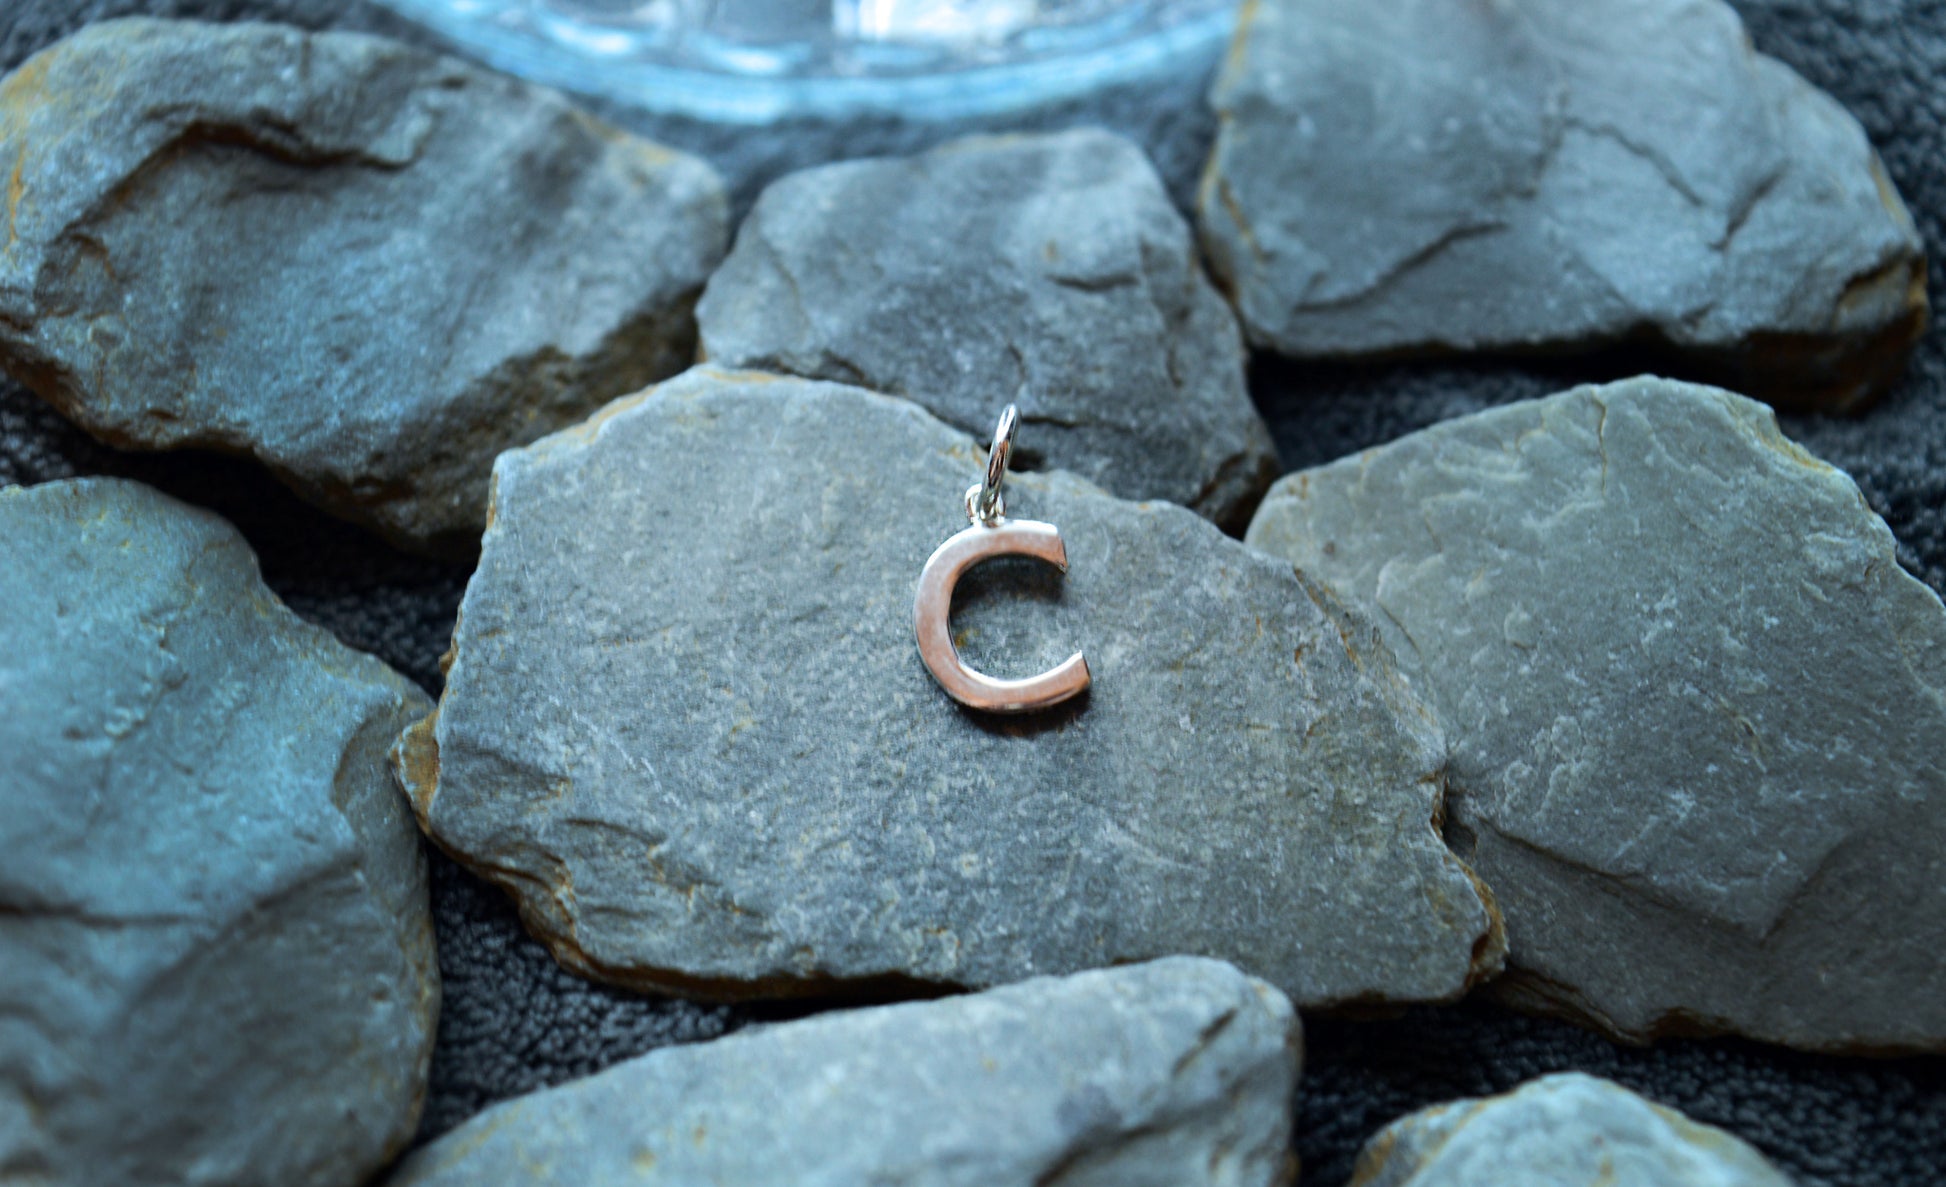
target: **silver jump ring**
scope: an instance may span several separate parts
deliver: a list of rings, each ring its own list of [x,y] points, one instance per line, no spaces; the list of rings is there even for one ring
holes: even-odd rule
[[[1010,403],[1004,409],[997,424],[985,471],[983,482],[969,489],[967,497],[969,520],[990,526],[1005,516],[1005,503],[1002,487],[1009,464],[1018,422],[1017,406]]]
[[[970,523],[937,548],[922,569],[914,599],[915,635],[921,661],[950,697],[971,709],[998,713],[1020,713],[1041,710],[1073,698],[1091,686],[1092,674],[1084,655],[1079,650],[1055,668],[1025,679],[997,679],[969,667],[959,654],[949,622],[955,585],[965,572],[990,557],[1015,556],[1036,558],[1066,573],[1068,560],[1065,543],[1055,525],[1031,520],[1008,520],[1003,488],[1018,420],[1016,407],[1008,405],[1000,417],[982,480],[968,486],[963,500]]]

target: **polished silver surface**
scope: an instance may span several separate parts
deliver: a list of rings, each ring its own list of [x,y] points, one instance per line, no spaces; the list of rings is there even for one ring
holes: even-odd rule
[[[1002,487],[1010,461],[1018,425],[1018,412],[1015,404],[1009,403],[1004,409],[997,424],[978,498],[970,516],[977,522],[992,525],[1004,516],[1004,501],[1002,495]]]
[[[962,661],[951,638],[950,613],[953,592],[959,577],[976,563],[998,556],[1023,555],[1043,560],[1066,572],[1066,550],[1057,528],[1044,522],[1002,520],[992,525],[976,523],[955,535],[935,550],[922,571],[915,603],[916,634],[920,654],[933,676],[953,698],[972,708],[999,713],[1028,712],[1056,705],[1086,690],[1092,675],[1082,652],[1077,652],[1048,672],[1024,679],[999,679],[974,670]]]
[[[1045,673],[1024,679],[998,679],[966,666],[952,640],[950,618],[953,593],[960,576],[982,560],[1017,554],[1043,560],[1065,573],[1067,566],[1066,548],[1057,528],[1044,522],[1006,519],[1003,485],[1018,425],[1017,409],[1010,403],[1000,417],[983,479],[966,490],[965,507],[971,525],[950,538],[933,553],[922,570],[915,600],[915,628],[919,652],[929,671],[952,697],[971,708],[998,713],[1022,713],[1050,707],[1072,698],[1089,687],[1092,674],[1081,651]]]

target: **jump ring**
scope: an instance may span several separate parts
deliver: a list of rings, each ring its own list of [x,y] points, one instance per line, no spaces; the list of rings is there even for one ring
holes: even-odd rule
[[[1005,514],[1002,487],[1009,464],[1018,422],[1017,406],[1010,403],[1004,409],[997,424],[985,471],[984,481],[969,493],[969,519],[990,525]]]

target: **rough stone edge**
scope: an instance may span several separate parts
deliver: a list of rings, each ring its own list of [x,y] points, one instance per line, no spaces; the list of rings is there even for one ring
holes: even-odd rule
[[[1375,623],[1361,616],[1329,586],[1293,565],[1291,570],[1301,589],[1341,637],[1348,657],[1368,678],[1395,717],[1417,717],[1427,722],[1445,746],[1445,732],[1434,709],[1410,689]],[[1433,838],[1473,887],[1486,918],[1486,928],[1476,936],[1466,973],[1449,996],[1424,1000],[1435,1003],[1456,1001],[1505,973],[1508,944],[1504,918],[1493,891],[1448,840],[1448,804],[1456,793],[1451,783],[1449,759],[1443,755],[1434,779],[1432,814],[1428,822]],[[1392,999],[1353,998],[1312,1009],[1348,1016],[1395,1011],[1402,1003]],[[1366,637],[1363,649],[1357,641],[1361,633]],[[1369,664],[1363,651],[1378,661]]]

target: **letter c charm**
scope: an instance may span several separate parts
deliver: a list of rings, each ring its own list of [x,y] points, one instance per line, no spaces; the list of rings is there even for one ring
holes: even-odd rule
[[[934,678],[954,699],[971,708],[998,713],[1026,713],[1059,704],[1089,688],[1092,673],[1080,651],[1046,673],[1023,679],[998,679],[973,670],[961,660],[951,638],[950,613],[953,592],[960,575],[983,560],[1010,554],[1039,558],[1065,573],[1067,566],[1065,547],[1057,528],[1045,522],[1006,519],[1001,491],[1017,422],[1016,408],[1010,404],[1000,418],[984,481],[966,491],[966,506],[971,525],[946,541],[930,556],[921,573],[915,603],[915,624],[919,653]]]

